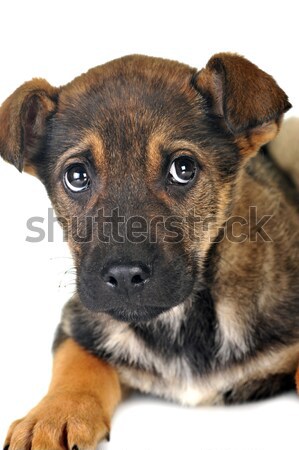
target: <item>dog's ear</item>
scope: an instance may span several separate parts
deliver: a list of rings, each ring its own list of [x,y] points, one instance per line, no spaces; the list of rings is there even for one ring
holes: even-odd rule
[[[4,159],[17,167],[19,171],[25,170],[30,173],[35,173],[34,168],[32,165],[32,160],[41,147],[45,134],[45,129],[46,121],[56,108],[58,97],[58,89],[51,86],[46,80],[40,79],[35,79],[25,83],[16,90],[2,105],[0,109],[0,154]]]
[[[195,86],[207,100],[207,104],[210,111],[230,133],[234,135],[239,146],[245,153],[256,150],[274,138],[277,134],[282,116],[291,106],[285,93],[276,83],[272,77],[244,58],[238,55],[229,53],[218,53],[211,58],[204,69],[197,73],[194,79]]]

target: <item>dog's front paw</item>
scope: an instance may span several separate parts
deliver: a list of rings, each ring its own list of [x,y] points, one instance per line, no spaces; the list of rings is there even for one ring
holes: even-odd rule
[[[6,439],[4,449],[13,450],[94,450],[99,442],[104,439],[108,439],[110,426],[109,421],[104,415],[100,401],[92,395],[85,393],[72,392],[46,396],[27,416],[20,420],[15,421],[11,426]]]

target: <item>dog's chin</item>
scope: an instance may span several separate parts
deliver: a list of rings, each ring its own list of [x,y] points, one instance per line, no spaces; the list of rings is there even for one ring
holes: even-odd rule
[[[170,307],[163,307],[142,306],[144,307],[133,308],[135,309],[127,308],[117,308],[110,310],[106,311],[110,316],[116,320],[124,322],[131,323],[147,322],[156,318],[161,314],[172,308]]]
[[[97,313],[104,313],[110,315],[114,319],[120,321],[129,323],[133,323],[146,322],[154,319],[163,313],[171,309],[173,306],[162,307],[160,306],[146,306],[136,305],[116,306],[112,308],[103,308],[103,309],[94,303],[92,303],[81,297],[81,301],[85,308],[92,312]]]

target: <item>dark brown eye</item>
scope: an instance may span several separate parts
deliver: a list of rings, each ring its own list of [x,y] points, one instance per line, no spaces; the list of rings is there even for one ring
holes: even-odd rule
[[[75,193],[81,192],[89,188],[90,184],[90,179],[88,175],[87,171],[84,165],[82,164],[74,164],[67,169],[64,176],[64,182],[67,188],[73,192],[77,192]]]
[[[189,183],[194,177],[196,173],[197,165],[195,161],[191,157],[187,156],[180,156],[173,161],[170,168],[168,177],[171,183],[183,185]]]

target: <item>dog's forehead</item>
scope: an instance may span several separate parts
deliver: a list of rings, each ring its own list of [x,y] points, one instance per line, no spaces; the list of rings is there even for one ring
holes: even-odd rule
[[[73,130],[91,130],[98,133],[106,145],[119,148],[129,146],[132,141],[138,139],[144,140],[154,131],[172,127],[178,129],[194,119],[194,115],[200,115],[200,97],[192,85],[192,77],[196,70],[186,65],[174,61],[135,55],[118,59],[104,65],[95,68],[77,78],[61,90],[59,112],[64,125]]]
[[[109,62],[91,69],[87,72],[77,77],[67,85],[63,89],[64,94],[72,98],[79,96],[90,89],[100,90],[115,85],[115,89],[118,93],[124,91],[124,88],[129,89],[132,86],[142,85],[148,91],[158,89],[160,82],[164,88],[171,85],[176,91],[186,90],[186,86],[190,83],[190,79],[197,70],[185,64],[170,60],[139,55],[130,55]],[[116,88],[123,88],[118,90]]]

